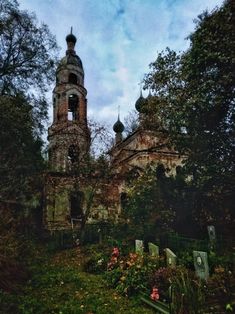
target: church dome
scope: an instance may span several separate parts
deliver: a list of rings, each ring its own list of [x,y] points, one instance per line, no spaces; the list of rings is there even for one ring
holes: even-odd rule
[[[66,36],[66,40],[67,44],[69,42],[73,42],[71,43],[75,44],[77,40],[75,36],[71,33]]]
[[[136,110],[140,113],[144,113],[145,108],[144,108],[146,104],[146,100],[142,95],[142,91],[140,96],[137,100],[135,104],[135,106]]]
[[[114,125],[113,124],[113,129],[115,133],[122,133],[124,130],[124,126],[122,122],[120,120],[118,116],[118,119]]]
[[[66,36],[67,47],[66,56],[62,58],[60,62],[59,63],[58,68],[70,65],[78,66],[82,71],[83,73],[83,67],[82,62],[80,58],[76,53],[74,49],[77,40],[76,38],[72,33],[72,27],[71,29],[71,33]]]

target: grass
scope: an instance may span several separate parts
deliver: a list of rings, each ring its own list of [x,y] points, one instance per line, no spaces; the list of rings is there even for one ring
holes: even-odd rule
[[[86,255],[78,249],[71,249],[50,255],[45,254],[45,251],[41,251],[36,259],[36,256],[31,266],[32,277],[17,295],[12,295],[0,294],[0,314],[17,314],[75,314],[79,313],[92,314],[115,314],[113,313],[148,314],[155,313],[150,309],[144,306],[138,299],[129,299],[119,295],[116,291],[109,288],[106,282],[101,275],[90,274],[83,271],[83,264],[86,259]]]

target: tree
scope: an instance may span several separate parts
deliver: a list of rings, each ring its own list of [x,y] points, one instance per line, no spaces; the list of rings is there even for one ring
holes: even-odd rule
[[[137,178],[134,178],[129,181],[129,186],[127,190],[127,197],[124,206],[124,210],[125,218],[129,220],[131,225],[134,225],[136,230],[142,233],[142,235],[149,233],[156,232],[160,233],[172,230],[175,216],[173,206],[174,202],[172,184],[173,179],[166,176],[164,165],[160,164],[155,168],[150,167]]]
[[[151,127],[155,129],[161,127],[168,131],[171,142],[180,153],[188,155],[184,170],[191,179],[191,184],[196,197],[194,210],[198,211],[197,218],[203,213],[201,220],[213,222],[222,215],[232,222],[234,218],[231,212],[232,208],[234,180],[233,174],[235,169],[234,160],[235,145],[234,140],[234,120],[235,114],[234,110],[235,98],[235,61],[234,57],[235,45],[235,31],[234,27],[235,15],[235,5],[233,1],[227,0],[221,8],[217,8],[210,13],[205,12],[198,18],[195,31],[189,36],[190,48],[185,52],[178,54],[168,49],[160,54],[150,66],[152,71],[145,77],[145,86],[151,88],[154,95],[149,103],[149,110],[153,113]],[[221,207],[222,199],[229,208]],[[231,213],[225,214],[225,210]]]
[[[135,131],[136,131],[139,125],[138,116],[138,114],[136,110],[133,110],[128,113],[128,114],[124,119],[124,124],[125,128],[124,131],[126,135],[127,136],[128,136],[134,132]]]
[[[112,136],[110,132],[110,127],[104,124],[91,119],[88,120],[88,125],[90,132],[91,138],[90,147],[90,151],[85,153],[95,157],[93,158],[106,154],[108,150],[109,151],[113,144]]]
[[[46,24],[42,24],[39,26],[35,15],[26,11],[20,11],[17,0],[2,0],[0,6],[0,95],[9,95],[13,96],[23,92],[27,97],[33,108],[32,113],[37,124],[33,130],[41,133],[43,130],[43,122],[47,117],[48,104],[45,97],[45,93],[48,89],[55,76],[55,68],[57,61],[57,54],[58,50],[55,38],[50,32]]]
[[[0,74],[1,82],[0,89],[1,95],[6,94],[14,94],[20,90],[24,92],[32,88],[36,89],[39,93],[46,91],[55,76],[55,63],[57,60],[57,47],[55,39],[45,24],[38,26],[37,20],[35,15],[26,11],[20,11],[17,1],[11,0],[2,0],[0,7],[0,39],[1,43],[0,50]]]
[[[36,182],[34,175],[38,174],[41,169],[43,164],[41,155],[42,141],[40,137],[43,130],[43,124],[47,116],[47,109],[48,105],[45,96],[45,92],[49,88],[55,73],[55,64],[57,60],[57,47],[55,39],[51,34],[48,28],[45,24],[39,26],[35,15],[19,9],[19,5],[17,1],[13,0],[2,0],[0,4],[0,111],[1,118],[0,131],[0,173],[1,177],[0,192],[1,200],[24,200],[29,197],[32,186],[32,182]]]
[[[111,143],[110,142],[111,136],[107,127],[99,122],[90,119],[88,122],[90,133],[90,139],[91,149],[87,151],[81,151],[76,157],[76,148],[79,147],[79,139],[75,140],[73,143],[75,154],[70,157],[70,161],[66,170],[71,178],[71,185],[68,191],[70,200],[71,211],[70,218],[80,219],[79,230],[79,237],[82,243],[86,229],[87,221],[94,218],[97,220],[101,219],[101,210],[107,211],[108,196],[103,197],[107,188],[108,181],[110,180],[110,166],[107,151],[110,147]],[[72,208],[74,208],[74,213],[72,213]]]
[[[33,176],[39,173],[43,166],[43,162],[41,154],[42,140],[38,137],[34,136],[32,129],[34,125],[33,117],[31,114],[32,108],[23,95],[17,95],[16,97],[6,96],[0,96],[0,118],[1,122],[0,143],[0,174],[1,178],[0,189],[0,200],[22,201],[27,199],[29,191],[32,191]]]

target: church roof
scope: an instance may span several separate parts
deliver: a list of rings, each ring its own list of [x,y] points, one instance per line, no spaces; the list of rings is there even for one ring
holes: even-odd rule
[[[75,54],[69,54],[71,53],[68,54],[64,57],[63,57],[59,63],[58,67],[63,66],[67,66],[65,65],[71,64],[77,66],[79,66],[82,70],[83,72],[83,67],[82,62],[80,58],[80,57]]]
[[[113,126],[113,129],[115,133],[122,133],[124,130],[124,126],[122,122],[120,120],[118,115],[118,120],[116,122]]]

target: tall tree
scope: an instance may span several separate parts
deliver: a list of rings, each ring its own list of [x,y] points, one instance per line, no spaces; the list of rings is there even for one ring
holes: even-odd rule
[[[205,12],[198,17],[195,31],[189,36],[190,46],[186,52],[178,54],[168,49],[157,57],[156,61],[150,65],[151,71],[145,78],[146,87],[150,87],[154,94],[149,104],[150,111],[154,112],[151,127],[156,128],[162,127],[168,130],[171,141],[180,153],[187,153],[186,168],[187,174],[192,176],[192,183],[196,189],[195,195],[199,195],[194,205],[204,210],[211,209],[204,216],[202,220],[206,218],[209,220],[217,210],[217,218],[221,215],[231,220],[231,208],[234,183],[235,157],[235,149],[234,134],[235,128],[234,121],[235,113],[234,109],[235,99],[235,60],[234,56],[235,46],[235,5],[234,1],[227,0],[221,8],[217,8],[210,13]],[[229,206],[230,214],[225,215]],[[222,206],[223,201],[226,205]]]
[[[24,199],[31,186],[30,181],[30,177],[41,169],[42,164],[41,151],[42,143],[40,136],[43,130],[43,122],[47,117],[47,113],[48,105],[46,101],[45,94],[55,76],[55,67],[57,60],[57,52],[58,50],[55,39],[45,24],[39,25],[35,15],[28,12],[20,10],[17,0],[2,0],[0,4],[0,113],[1,117],[0,132],[0,173],[1,177],[0,192],[0,199],[2,200],[11,198],[16,199]]]
[[[22,201],[27,199],[27,194],[32,190],[33,184],[32,186],[33,177],[42,169],[43,163],[41,153],[42,141],[39,137],[34,135],[33,131],[34,123],[32,113],[32,108],[23,95],[18,95],[13,97],[9,96],[0,96],[0,118],[1,122],[0,145],[0,175],[1,179],[0,186],[0,200],[7,200]]]

